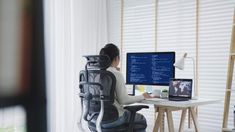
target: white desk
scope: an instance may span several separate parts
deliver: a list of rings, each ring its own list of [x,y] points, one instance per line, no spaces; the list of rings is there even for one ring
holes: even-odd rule
[[[199,106],[200,105],[204,105],[208,104],[217,103],[221,101],[221,100],[206,99],[202,99],[185,101],[169,101],[168,99],[164,99],[152,98],[150,99],[149,99],[142,101],[142,103],[149,104],[154,104],[155,106],[155,112],[158,112],[158,115],[156,121],[155,119],[155,123],[153,131],[156,132],[160,129],[161,132],[163,132],[163,128],[160,128],[161,125],[162,127],[163,120],[163,116],[165,112],[167,116],[168,126],[169,132],[174,132],[174,125],[172,115],[172,111],[181,110],[182,110],[181,120],[180,123],[179,132],[183,132],[185,119],[187,111],[187,109],[192,117],[195,128],[195,131],[198,132],[199,130],[198,120],[196,115],[196,111],[195,107]]]

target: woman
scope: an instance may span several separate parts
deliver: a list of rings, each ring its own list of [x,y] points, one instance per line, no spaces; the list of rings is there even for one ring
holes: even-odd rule
[[[151,96],[146,93],[141,94],[143,95],[135,96],[129,96],[126,90],[124,78],[122,74],[119,70],[120,70],[118,67],[120,60],[120,56],[118,47],[115,45],[110,43],[110,44],[105,45],[105,47],[101,49],[100,54],[101,55],[106,55],[110,58],[111,62],[111,64],[107,70],[111,72],[115,75],[116,79],[115,98],[114,104],[118,111],[119,115],[119,119],[116,121],[112,123],[110,123],[105,127],[112,126],[117,126],[126,122],[128,122],[128,118],[130,117],[130,112],[124,109],[122,105],[126,105],[138,102],[143,100],[147,98],[151,98]],[[137,113],[135,117],[135,122],[137,123],[146,124],[146,120],[143,115]]]

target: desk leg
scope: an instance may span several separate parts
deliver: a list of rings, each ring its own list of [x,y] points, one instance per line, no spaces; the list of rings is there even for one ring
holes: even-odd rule
[[[192,125],[191,122],[192,124],[191,119],[190,109],[188,109],[188,128],[191,128]]]
[[[160,128],[160,132],[164,132],[164,115],[165,109],[164,108],[160,108],[160,114],[161,112],[160,117],[160,123],[159,121]]]
[[[165,125],[165,109],[164,109],[161,119],[161,121],[160,132],[164,132],[164,131],[165,127],[164,129]]]
[[[154,125],[153,132],[158,132],[159,128],[159,122],[160,118],[159,113],[159,109],[155,104],[154,106],[155,111],[154,114],[154,118],[155,124]],[[157,113],[158,113],[158,114],[157,115]]]
[[[179,132],[183,132],[185,120],[186,115],[187,111],[187,109],[183,109],[182,111],[180,124],[179,131]]]
[[[172,111],[168,109],[166,110],[168,123],[169,132],[174,132],[174,127],[172,115]]]
[[[197,132],[199,132],[199,128],[197,116],[195,111],[194,107],[190,107],[190,112],[192,116],[193,122],[194,122],[195,130]]]
[[[155,123],[154,127],[153,132],[158,132],[158,131],[160,127],[161,125],[162,126],[162,116],[163,118],[164,109],[160,108],[158,108],[158,113],[156,121],[155,119]],[[160,132],[161,131],[162,132],[162,127],[161,128]]]

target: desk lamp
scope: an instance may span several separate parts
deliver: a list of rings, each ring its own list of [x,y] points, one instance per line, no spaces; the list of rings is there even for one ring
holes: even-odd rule
[[[182,57],[182,58],[175,62],[174,65],[175,67],[181,70],[184,70],[185,60],[188,59],[192,60],[193,64],[193,77],[194,83],[193,81],[194,87],[194,95],[193,99],[197,99],[196,95],[195,97],[196,89],[195,77],[196,79],[195,74],[195,62],[193,58],[191,57],[187,57],[187,53],[185,53]]]

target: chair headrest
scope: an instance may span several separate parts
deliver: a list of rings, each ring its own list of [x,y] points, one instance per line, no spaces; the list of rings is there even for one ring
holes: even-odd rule
[[[87,68],[90,69],[99,69],[103,70],[108,68],[110,66],[111,62],[109,57],[105,55],[84,55],[86,56],[82,56],[85,57],[87,60]]]

